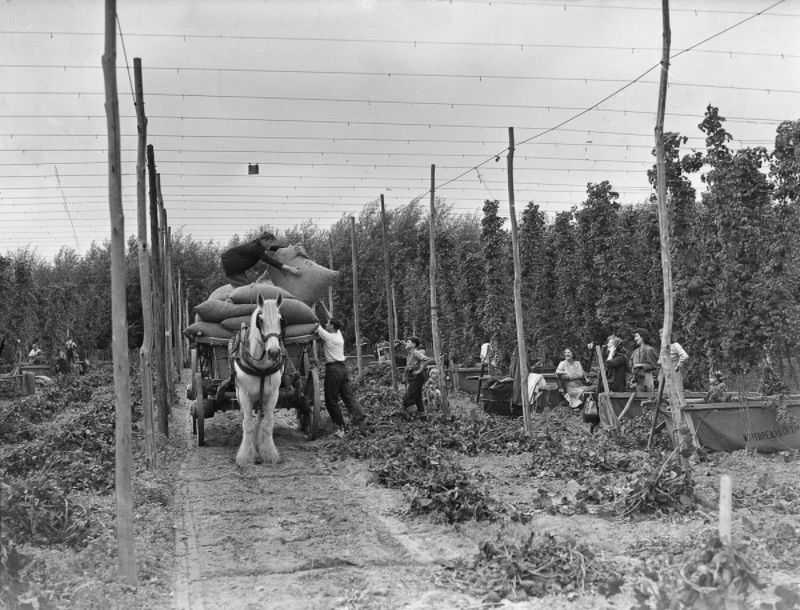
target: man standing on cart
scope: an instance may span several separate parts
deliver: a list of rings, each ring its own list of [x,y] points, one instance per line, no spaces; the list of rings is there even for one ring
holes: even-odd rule
[[[293,275],[300,275],[300,270],[296,267],[284,264],[274,257],[273,252],[287,245],[279,242],[274,234],[265,231],[257,238],[251,241],[228,249],[221,256],[221,264],[226,277],[233,287],[243,286],[252,283],[245,273],[260,261],[264,261],[269,265],[285,271]]]

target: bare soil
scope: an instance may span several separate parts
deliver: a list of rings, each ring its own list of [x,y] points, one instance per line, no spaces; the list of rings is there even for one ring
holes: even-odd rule
[[[531,522],[469,522],[453,525],[407,514],[408,501],[403,492],[374,485],[366,462],[336,458],[335,444],[348,442],[328,436],[310,442],[297,430],[293,411],[278,411],[275,440],[283,459],[280,464],[237,467],[234,460],[241,434],[239,411],[218,413],[206,422],[206,446],[197,448],[189,425],[189,402],[183,399],[174,411],[175,422],[187,422],[175,432],[184,435],[189,450],[177,474],[175,504],[174,608],[195,610],[224,608],[239,609],[463,609],[493,606],[458,588],[446,576],[445,567],[457,560],[474,558],[481,541],[493,538],[500,532],[523,539],[533,530],[578,539],[632,573],[643,569],[646,558],[692,547],[703,534],[717,527],[716,505],[720,473],[731,474],[735,485],[734,539],[750,543],[761,579],[771,585],[751,603],[772,603],[774,584],[799,585],[800,577],[778,556],[800,552],[800,502],[773,492],[788,485],[796,487],[800,470],[796,455],[717,455],[695,466],[697,493],[704,505],[688,517],[621,519],[592,515],[554,515],[532,509],[542,487],[552,484],[531,475],[530,455],[464,457],[461,464],[471,472],[483,474],[495,498],[533,513]],[[504,608],[590,609],[632,607],[632,582],[627,581],[619,594],[607,598],[592,592],[500,603]],[[782,527],[784,542],[772,540]]]

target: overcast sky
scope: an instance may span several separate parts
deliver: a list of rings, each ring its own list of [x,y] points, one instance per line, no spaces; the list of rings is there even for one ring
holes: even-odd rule
[[[436,166],[437,194],[458,213],[478,213],[485,199],[499,199],[507,215],[506,153],[509,127],[515,127],[515,176],[517,212],[530,200],[552,213],[581,205],[589,182],[610,181],[624,205],[645,201],[650,193],[645,171],[651,166],[659,70],[662,34],[661,0],[569,1],[508,0],[394,1],[118,0],[117,74],[122,120],[123,197],[127,234],[136,232],[136,124],[132,90],[134,56],[141,58],[149,143],[153,145],[171,229],[222,244],[264,222],[282,230],[311,220],[321,229],[384,195],[389,211],[422,195],[427,206],[432,164]],[[0,17],[0,253],[27,247],[48,259],[64,246],[81,252],[109,237],[106,124],[101,60],[104,44],[104,3],[100,0],[1,0]],[[665,129],[689,136],[687,150],[704,145],[698,125],[708,104],[718,106],[736,147],[764,145],[771,151],[778,123],[800,118],[800,1],[674,0],[670,2],[673,53],[704,43],[672,60]],[[259,163],[259,176],[248,176],[248,163]]]

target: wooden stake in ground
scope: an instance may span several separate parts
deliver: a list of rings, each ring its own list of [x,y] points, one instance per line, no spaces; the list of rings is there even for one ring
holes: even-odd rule
[[[447,394],[445,368],[441,353],[438,320],[438,302],[436,284],[436,275],[437,261],[435,241],[436,226],[435,187],[435,165],[431,165],[430,211],[429,228],[430,258],[429,268],[432,338],[433,343],[434,359],[439,370],[438,382],[442,403],[442,413],[449,416],[449,402]]]
[[[359,295],[358,284],[356,230],[355,218],[351,215],[351,243],[352,265],[353,295],[353,323],[356,348],[357,366],[357,373],[359,379],[362,374],[362,363],[361,342],[359,324]]]
[[[108,141],[109,206],[111,225],[111,271],[112,333],[116,423],[115,428],[115,484],[117,515],[117,530],[120,576],[125,584],[133,586],[137,585],[137,573],[133,540],[133,522],[131,468],[132,459],[131,442],[131,403],[129,381],[129,367],[126,306],[126,272],[124,218],[122,202],[119,106],[116,76],[116,0],[105,0],[105,47],[102,63],[104,76]]]
[[[396,336],[395,332],[394,313],[392,305],[391,290],[391,269],[389,261],[389,252],[387,236],[385,206],[383,193],[380,197],[382,239],[384,263],[384,280],[386,293],[387,313],[387,323],[389,339],[389,350],[390,366],[392,386],[395,391],[397,390],[397,374],[396,367],[395,346]]]
[[[154,425],[153,382],[151,359],[153,328],[153,318],[150,261],[147,238],[146,174],[146,143],[147,121],[144,109],[141,58],[134,58],[134,72],[138,138],[137,157],[137,229],[138,262],[140,277],[140,294],[142,306],[143,326],[142,344],[140,348],[140,372],[142,387],[142,405],[144,425],[146,468],[153,470],[157,468],[157,456]]]
[[[732,481],[730,475],[721,475],[720,480],[719,517],[719,527],[718,531],[721,542],[727,545],[731,544],[732,540],[731,526],[732,516]]]
[[[521,283],[521,266],[515,209],[515,199],[513,173],[513,165],[515,145],[513,127],[508,127],[509,145],[507,159],[509,206],[509,214],[511,230],[514,272],[514,279],[513,286],[517,344],[518,348],[520,382],[524,429],[527,435],[531,435],[531,416],[529,410],[529,401],[527,385],[528,373],[527,350],[524,329],[522,310]]]

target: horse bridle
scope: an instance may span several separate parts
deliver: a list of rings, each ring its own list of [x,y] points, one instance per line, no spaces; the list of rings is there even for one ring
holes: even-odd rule
[[[239,361],[244,371],[252,375],[261,377],[262,379],[277,372],[284,366],[284,362],[286,355],[286,351],[282,341],[282,329],[279,331],[271,331],[265,334],[262,327],[262,317],[259,312],[256,319],[256,326],[263,343],[263,350],[260,356],[256,357],[247,350],[241,350]],[[265,368],[262,364],[267,355],[267,342],[272,337],[277,338],[280,348],[280,354],[271,366]]]

